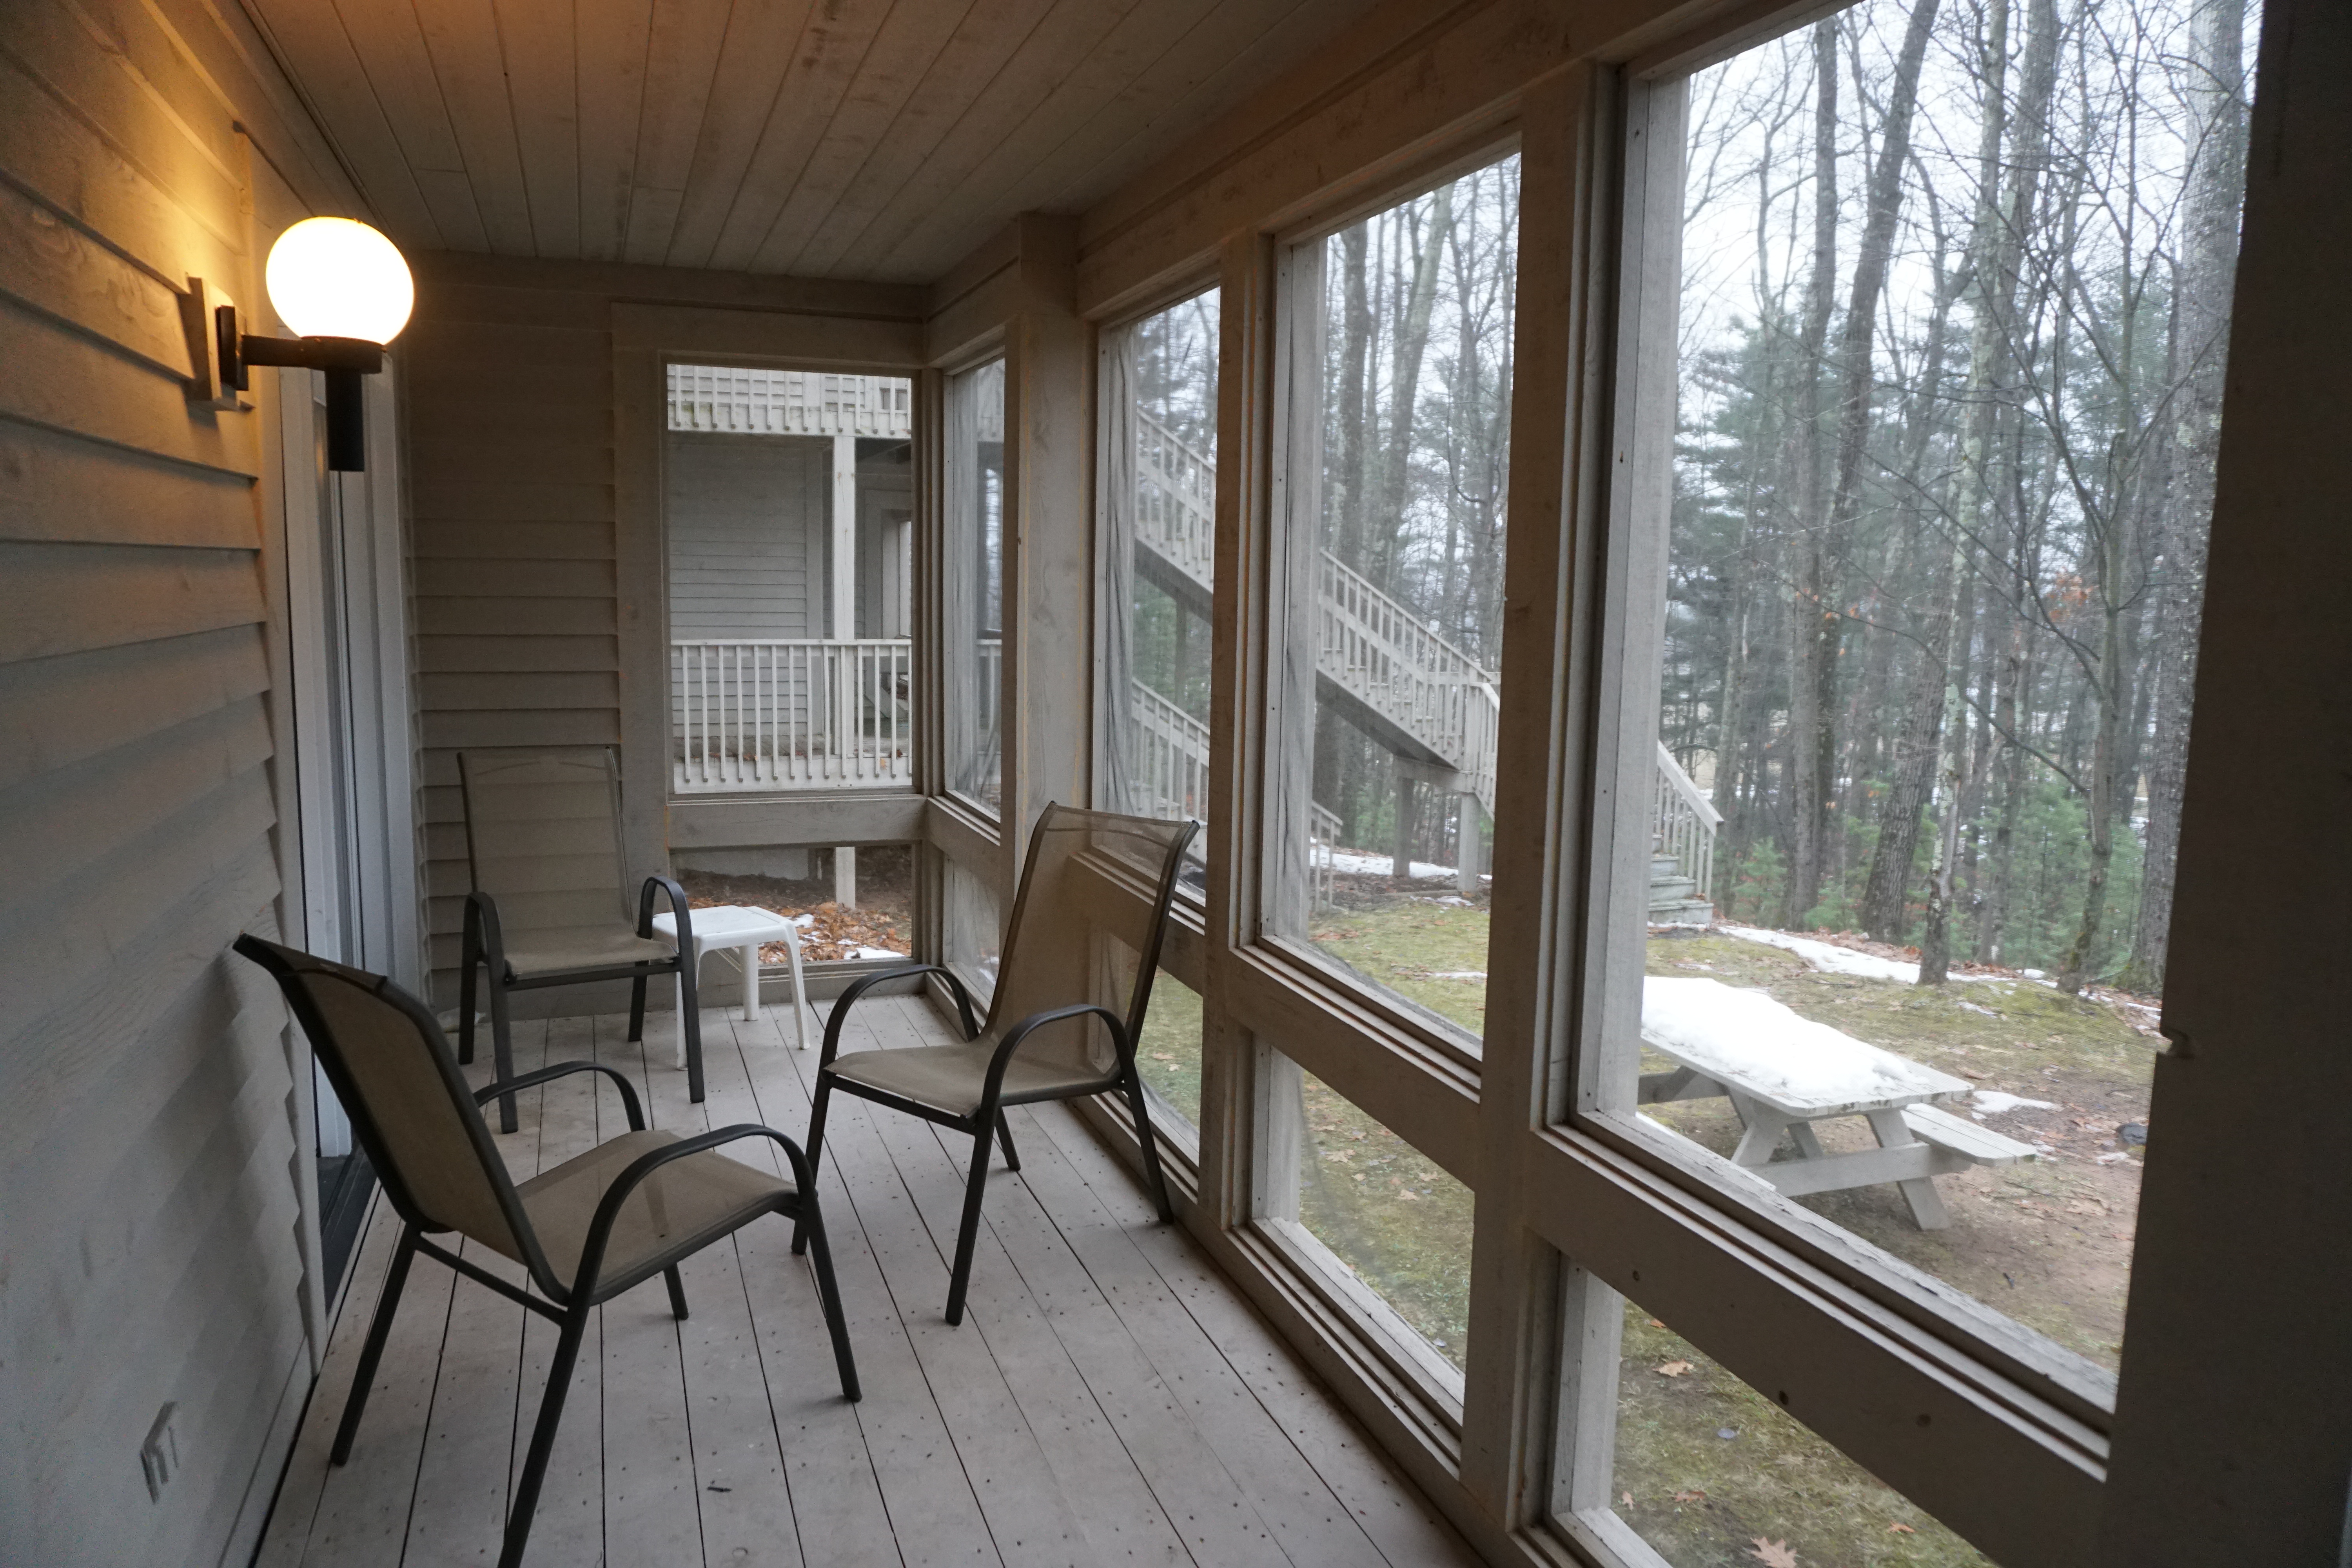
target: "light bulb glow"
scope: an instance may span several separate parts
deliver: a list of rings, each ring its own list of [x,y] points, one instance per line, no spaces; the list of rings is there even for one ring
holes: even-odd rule
[[[282,323],[303,337],[340,337],[388,344],[404,327],[414,306],[414,283],[404,260],[391,241],[369,225],[339,217],[313,217],[293,225],[278,237],[267,260],[266,278],[269,300]]]

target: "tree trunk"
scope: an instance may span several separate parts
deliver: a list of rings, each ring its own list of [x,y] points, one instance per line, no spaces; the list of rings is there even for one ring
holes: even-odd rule
[[[1922,817],[1934,781],[1943,725],[1941,699],[1950,660],[1958,588],[1951,552],[1946,551],[1934,576],[1934,608],[1904,704],[1904,719],[1895,745],[1890,780],[1880,811],[1880,829],[1865,886],[1861,915],[1864,930],[1876,940],[1900,942],[1907,923],[1907,896]]]
[[[1371,319],[1367,294],[1367,237],[1365,225],[1351,226],[1340,235],[1341,340],[1336,432],[1339,447],[1336,475],[1335,524],[1331,533],[1336,555],[1351,566],[1360,567],[1363,549],[1366,465],[1365,426],[1367,370]]]
[[[1938,820],[1920,950],[1918,985],[1940,985],[1947,981],[1949,958],[1953,882],[1961,816],[1961,756],[1964,741],[1961,696],[1966,681],[1967,655],[1963,645],[1958,658],[1945,666],[1948,672],[1942,698],[1937,793],[1939,799]],[[1964,552],[1956,549],[1951,564],[1954,605],[1953,620],[1958,621],[1958,585],[1966,570]]]
[[[2159,638],[2152,677],[2155,686],[2146,766],[2149,809],[2135,938],[2122,983],[2134,991],[2161,994],[2172,905],[2180,805],[2197,651],[2245,160],[2243,0],[2205,0],[2194,26],[2193,103],[2203,135],[2196,142],[2175,320],[2185,378],[2174,393],[2171,481],[2158,563]]]
[[[1823,847],[1823,862],[1834,861],[1841,876],[1846,860],[1843,826],[1832,829],[1829,804],[1836,795],[1838,688],[1844,623],[1838,581],[1852,552],[1861,467],[1870,427],[1876,320],[1902,205],[1918,83],[1939,0],[1915,0],[1890,86],[1881,137],[1864,194],[1864,220],[1836,357],[1843,376],[1836,423],[1834,479],[1820,536],[1823,594],[1814,628],[1813,672],[1819,687],[1816,709],[1820,722],[1813,752],[1824,837],[1836,832],[1836,854]]]
[[[1803,563],[1788,607],[1790,652],[1789,726],[1783,765],[1790,851],[1782,924],[1803,930],[1819,898],[1822,865],[1823,783],[1818,760],[1822,740],[1822,617],[1830,608],[1831,576],[1819,530],[1824,501],[1822,373],[1834,288],[1837,209],[1837,146],[1839,74],[1835,20],[1819,22],[1812,30],[1815,83],[1812,258],[1798,358],[1801,417],[1793,423],[1796,518],[1804,539]]]

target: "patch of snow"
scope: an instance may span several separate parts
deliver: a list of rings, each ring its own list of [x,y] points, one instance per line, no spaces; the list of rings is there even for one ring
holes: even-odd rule
[[[1974,1092],[1971,1102],[1973,1110],[1983,1113],[2000,1114],[2022,1109],[2057,1109],[2053,1102],[2026,1098],[2001,1091],[1979,1089]]]
[[[1653,1046],[1709,1078],[1735,1086],[1790,1113],[1809,1117],[1932,1099],[1956,1099],[1970,1087],[1964,1081],[1800,1016],[1761,990],[1736,988],[1712,979],[1653,977],[1644,982],[1642,1034]]]
[[[2027,968],[2019,972],[2026,978],[2039,981],[2046,978],[2045,972],[2038,969]]]
[[[1334,870],[1352,875],[1390,877],[1393,875],[1394,857],[1344,850],[1330,850],[1328,855],[1328,863]],[[1409,864],[1409,876],[1414,879],[1454,879],[1458,874],[1455,868],[1412,860]],[[1491,881],[1491,877],[1482,873],[1481,881]]]
[[[1441,979],[1475,981],[1485,981],[1487,977],[1486,971],[1465,971],[1433,972],[1431,977]]]
[[[1995,1010],[1969,1002],[1963,1001],[1958,1005],[1963,1009],[1990,1016],[2000,1016]]]
[[[2110,1164],[2127,1162],[2131,1159],[2128,1152],[2117,1151],[2097,1154],[2095,1158],[2096,1163]]]
[[[1714,929],[1735,938],[1773,946],[1796,953],[1820,971],[1917,984],[1920,966],[1915,962],[1887,959],[1835,944],[1783,931],[1719,922]],[[1992,977],[1952,973],[1951,980],[1980,983]]]

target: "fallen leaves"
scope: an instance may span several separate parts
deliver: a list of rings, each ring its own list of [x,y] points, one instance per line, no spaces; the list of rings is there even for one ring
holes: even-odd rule
[[[1708,1495],[1702,1489],[1684,1489],[1674,1492],[1672,1500],[1678,1503],[1685,1503],[1705,1500]]]
[[[1749,1555],[1768,1568],[1800,1568],[1799,1559],[1794,1552],[1784,1542],[1772,1542],[1762,1536],[1751,1538],[1752,1545]]]
[[[1888,1529],[1889,1533],[1914,1534],[1917,1533],[1914,1528],[1903,1522],[1896,1521],[1889,1524]]]
[[[1652,1369],[1654,1372],[1670,1378],[1677,1378],[1686,1374],[1693,1370],[1693,1363],[1686,1360],[1675,1359],[1664,1363]]]

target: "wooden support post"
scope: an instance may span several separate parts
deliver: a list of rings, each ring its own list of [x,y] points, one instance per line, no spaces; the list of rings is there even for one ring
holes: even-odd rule
[[[1479,808],[1475,794],[1457,794],[1457,891],[1465,898],[1474,897],[1481,888]]]
[[[833,856],[835,902],[845,909],[856,909],[856,849],[852,847],[841,846],[835,848]]]
[[[833,437],[833,479],[831,512],[830,636],[836,641],[847,641],[856,637],[856,437],[838,435]]]

